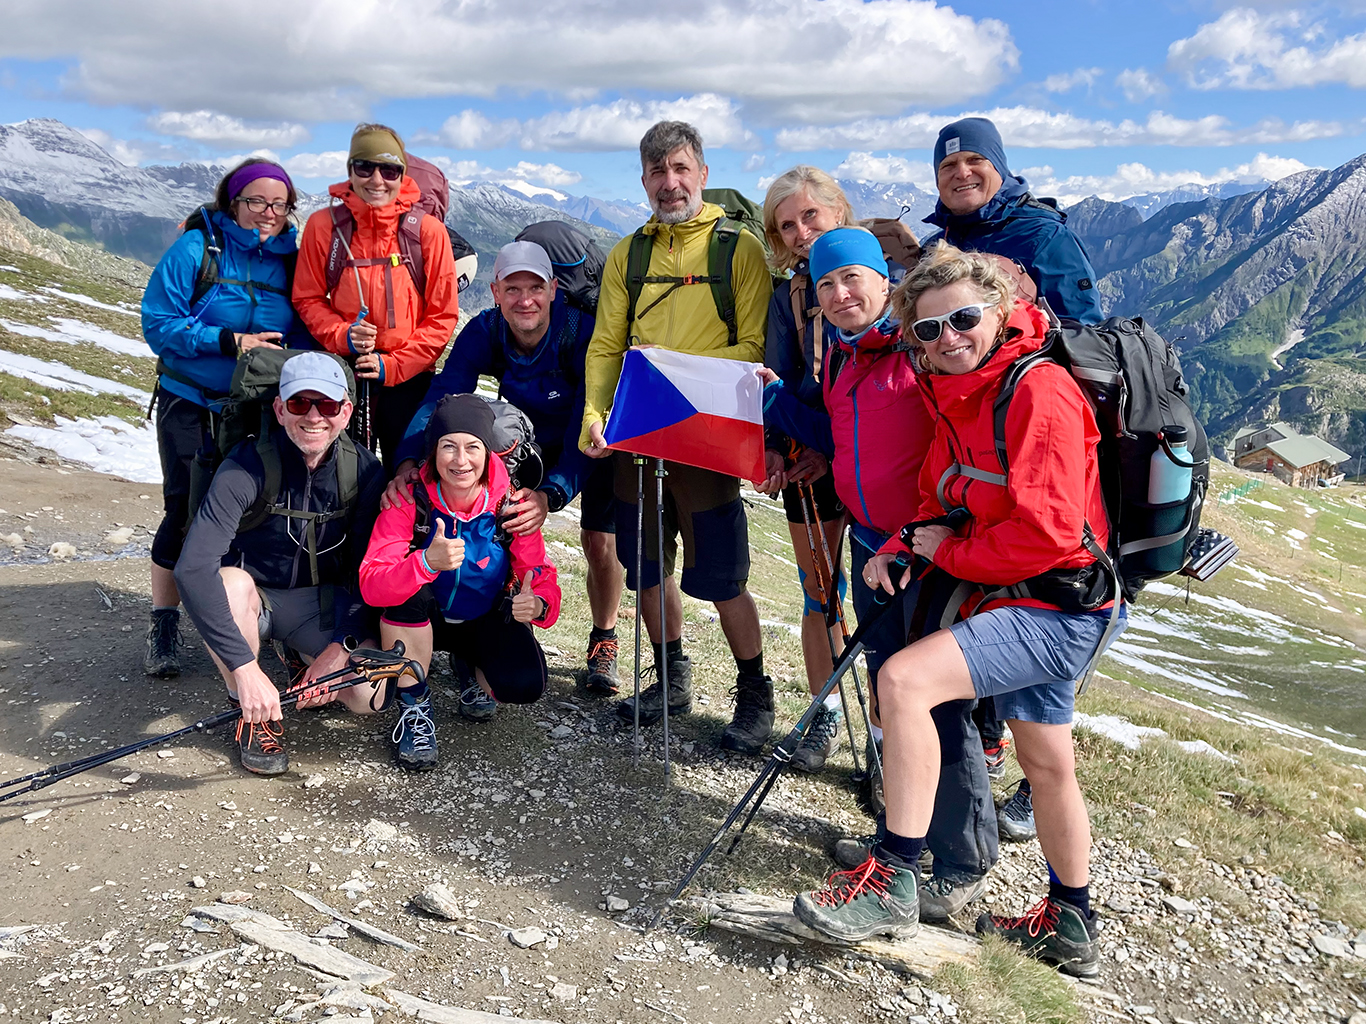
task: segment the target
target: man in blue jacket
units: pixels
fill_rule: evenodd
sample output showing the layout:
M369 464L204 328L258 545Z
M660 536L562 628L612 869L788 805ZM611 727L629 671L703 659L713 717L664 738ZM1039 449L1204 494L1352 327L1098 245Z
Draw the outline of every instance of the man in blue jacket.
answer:
M1050 200L1040 201L1032 196L1024 179L1010 173L1000 134L991 120L973 117L960 120L941 128L933 155L939 198L934 212L923 220L940 228L942 233L924 241L926 252L941 238L960 249L998 254L1017 261L1027 271L1056 315L1086 323L1095 323L1102 319L1095 273L1081 240L1065 225L1066 218Z
M617 693L616 663L618 644L615 630L624 575L615 553L613 475L609 464L591 460L579 450L578 441L583 416L585 355L595 324L593 316L572 305L559 293L549 254L537 243L522 241L503 246L495 260L492 288L495 306L478 314L460 332L440 373L434 379L398 450L397 473L385 496L385 503L407 502L422 454L424 429L438 401L447 395L473 392L481 374L499 380L499 395L529 416L547 467L546 479L536 488L516 491L505 527L516 536L539 530L548 514L562 509L581 492L581 540L587 564L587 589L593 623L588 645L585 689L604 696ZM473 681L472 673L462 678L461 715L477 720L491 719L497 707Z

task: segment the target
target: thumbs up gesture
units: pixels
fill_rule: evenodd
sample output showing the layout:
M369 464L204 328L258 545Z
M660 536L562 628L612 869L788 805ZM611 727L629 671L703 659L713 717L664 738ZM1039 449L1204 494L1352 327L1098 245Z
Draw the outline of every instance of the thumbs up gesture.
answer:
M542 599L531 592L531 586L534 574L533 570L528 570L523 579L518 593L512 599L511 606L512 616L515 621L529 623L542 612Z
M449 536L442 520L437 520L430 542L425 551L425 555L428 565L435 571L445 571L459 569L465 558L465 541L458 536L458 526L456 536Z

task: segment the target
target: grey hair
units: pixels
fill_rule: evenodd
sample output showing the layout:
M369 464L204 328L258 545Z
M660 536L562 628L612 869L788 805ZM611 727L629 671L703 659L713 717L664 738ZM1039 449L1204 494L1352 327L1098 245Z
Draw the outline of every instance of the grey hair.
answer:
M662 162L674 151L685 146L691 149L700 167L705 165L702 136L690 123L679 121L661 121L652 126L640 140L640 153L642 170L646 171L651 165Z
M988 255L974 252L965 252L941 240L929 254L910 270L896 287L891 296L893 315L907 331L916 317L916 306L921 296L930 290L968 280L981 292L983 300L999 307L1006 318L1010 315L1015 296L1014 282L996 259Z

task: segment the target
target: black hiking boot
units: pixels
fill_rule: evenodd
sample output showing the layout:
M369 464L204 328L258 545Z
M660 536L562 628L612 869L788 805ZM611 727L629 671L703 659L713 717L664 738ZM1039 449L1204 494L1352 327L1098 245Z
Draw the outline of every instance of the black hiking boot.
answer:
M732 721L724 731L720 744L721 749L749 755L758 754L771 737L775 720L775 710L773 684L770 677L740 675L732 692L735 699L735 711Z
M617 661L619 649L619 642L616 636L590 639L586 657L587 669L583 687L591 694L603 696L615 696L619 690L617 670Z
M668 661L668 708L670 716L685 714L691 711L693 694L691 660L685 655ZM642 725L653 724L663 718L663 689L659 681L641 690L640 701L640 721ZM635 697L631 696L616 703L616 714L626 721L634 721ZM648 671L657 674L657 666L652 666Z
M435 736L435 725L430 693L424 695L421 700L413 701L405 697L401 690L398 700L400 715L392 734L392 739L396 746L396 758L401 767L415 771L429 770L437 767L439 754Z
M284 729L282 720L261 724L252 724L238 719L236 735L242 767L253 773L270 776L282 774L288 770L288 755L284 745Z
M840 709L822 705L793 754L790 764L793 769L808 773L816 773L823 769L828 758L839 746L843 715Z
M1068 904L1046 897L1019 918L983 913L976 922L976 932L981 935L993 934L1020 947L1025 954L1055 966L1062 972L1073 976L1090 978L1099 975L1099 955L1097 919L1086 920L1078 909Z
M144 662L144 674L160 678L170 678L178 676L181 672L179 649L183 643L179 630L180 612L178 608L153 609L147 635Z
M895 866L870 854L858 868L831 874L824 889L802 893L794 901L794 914L803 924L829 938L841 942L858 942L879 935L895 938L912 937L919 931L918 874L915 869Z

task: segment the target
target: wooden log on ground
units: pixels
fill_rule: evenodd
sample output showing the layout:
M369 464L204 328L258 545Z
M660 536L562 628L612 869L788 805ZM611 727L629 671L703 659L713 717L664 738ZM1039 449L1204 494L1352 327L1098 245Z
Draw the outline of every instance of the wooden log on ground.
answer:
M224 922L242 939L291 956L301 963L335 977L356 981L366 987L382 984L393 978L395 973L330 946L319 945L273 916L241 906L217 903L191 909L194 915Z

